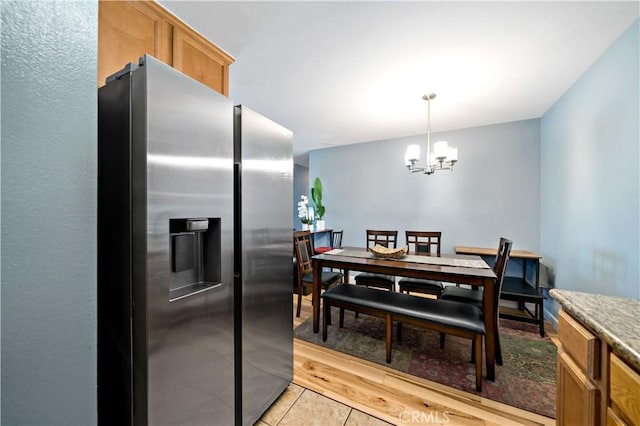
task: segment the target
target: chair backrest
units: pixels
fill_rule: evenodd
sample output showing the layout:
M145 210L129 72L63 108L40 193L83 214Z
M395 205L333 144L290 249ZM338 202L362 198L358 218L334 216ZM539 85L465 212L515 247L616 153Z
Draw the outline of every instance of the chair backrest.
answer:
M312 237L310 231L296 231L294 234L294 246L297 262L298 277L301 278L302 276L313 272L311 258L313 255L313 250Z
M341 248L342 244L343 230L337 231L333 230L332 233L331 247L334 249Z
M384 230L366 230L367 241L366 244L367 252L377 244L390 248L396 248L397 240L397 235L398 231Z
M494 264L493 270L496 275L496 295L495 306L497 307L499 302L502 285L507 266L508 261L512 247L513 242L511 240L504 238L500 238L498 250Z
M409 248L409 252L412 254L419 255L436 256L440 257L441 253L441 232L431 231L405 231L406 237L406 243Z

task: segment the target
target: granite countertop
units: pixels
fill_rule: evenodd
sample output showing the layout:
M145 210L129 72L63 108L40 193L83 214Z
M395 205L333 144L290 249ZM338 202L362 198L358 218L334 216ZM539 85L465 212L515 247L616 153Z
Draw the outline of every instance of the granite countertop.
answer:
M640 300L630 298L609 296L566 290L552 289L549 294L569 313L589 328L602 340L612 347L617 355L638 371L640 371Z

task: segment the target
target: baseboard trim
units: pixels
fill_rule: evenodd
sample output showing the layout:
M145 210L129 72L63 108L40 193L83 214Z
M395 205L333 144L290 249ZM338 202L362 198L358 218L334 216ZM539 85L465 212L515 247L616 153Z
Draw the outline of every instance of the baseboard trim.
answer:
M557 316L553 315L553 313L549 310L544 308L543 312L543 316L546 321L553 327L553 329L557 331L558 327L558 323Z

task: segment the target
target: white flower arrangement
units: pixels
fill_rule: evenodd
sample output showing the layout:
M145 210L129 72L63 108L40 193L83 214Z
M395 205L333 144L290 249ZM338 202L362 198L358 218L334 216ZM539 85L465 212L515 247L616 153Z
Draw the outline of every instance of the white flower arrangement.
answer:
M308 224L312 223L312 221L308 216L308 208L309 200L307 196L303 195L301 195L301 199L298 203L298 216L303 224Z

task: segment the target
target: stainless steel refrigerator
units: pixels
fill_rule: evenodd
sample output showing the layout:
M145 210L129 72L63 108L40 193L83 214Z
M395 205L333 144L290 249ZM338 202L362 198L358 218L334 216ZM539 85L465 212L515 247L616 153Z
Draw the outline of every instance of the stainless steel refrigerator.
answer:
M253 424L292 381L291 215L293 165L291 132L244 106L234 106L232 101L148 55L109 78L107 84L99 89L98 210L98 418L101 425L212 425Z

